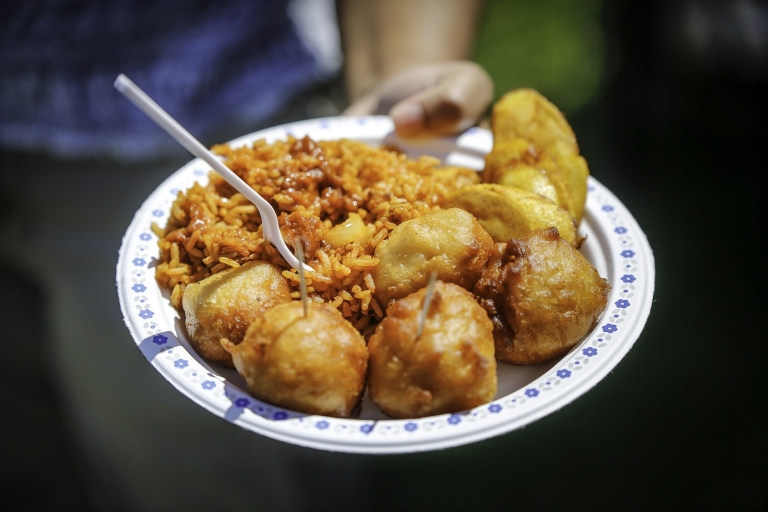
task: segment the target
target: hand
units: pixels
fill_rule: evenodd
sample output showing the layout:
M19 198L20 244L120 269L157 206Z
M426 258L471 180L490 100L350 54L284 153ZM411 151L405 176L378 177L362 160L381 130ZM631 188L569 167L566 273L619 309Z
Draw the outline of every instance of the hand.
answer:
M475 63L467 61L454 61L441 63L422 65L395 74L348 107L342 115L362 115L389 114L393 119L397 134L404 137L431 136L442 136L463 131L476 124L485 113L493 98L493 83L486 71Z

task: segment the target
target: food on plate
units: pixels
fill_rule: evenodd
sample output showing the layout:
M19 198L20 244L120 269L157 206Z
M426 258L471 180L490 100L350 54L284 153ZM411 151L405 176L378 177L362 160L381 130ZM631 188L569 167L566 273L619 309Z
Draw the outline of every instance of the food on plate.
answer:
M578 224L583 216L586 203L587 191L587 181L589 174L589 169L586 161L582 156L577 153L573 153L570 146L564 142L558 141L554 145L549 147L545 150L555 161L564 175L566 182L566 189L570 199L567 204L566 208Z
M238 345L225 340L221 343L232 356L236 369L245 378L249 392L257 398L283 407L307 413L346 418L353 414L360 401L365 384L368 356L365 340L337 309L327 303L311 302L305 317L301 301L293 301L273 307L260 316L250 325L242 342Z
M479 277L489 257L493 242L491 238L472 215L463 209L449 208L403 222L391 232L389 237L376 246L375 256L379 263L371 272L376 286L375 296L380 304L387 305L390 300L401 298L425 286L432 271L436 270L438 279L470 289Z
M472 408L492 400L497 390L496 362L494 355L493 326L486 312L464 288L454 284L437 281L428 309L423 331L418 337L420 318L427 291L426 287L393 302L369 342L370 362L369 390L372 401L386 414L395 418L411 418L455 412Z
M516 187L535 193L555 203L562 205L558 199L563 195L556 185L562 182L558 167L554 169L556 176L551 176L548 168L540 164L541 155L534 145L526 139L517 138L509 140L497 146L486 156L483 177L484 182Z
M374 295L377 287L371 272L380 263L373 253L397 226L407 221L439 210L438 203L461 184L471 180L469 171L434 172L440 162L431 156L412 160L398 153L350 140L319 141L290 137L273 143L259 140L248 146L233 148L227 145L214 146L214 150L225 158L225 163L276 208L283 237L291 247L298 238L302 241L307 264L314 269L305 276L310 300L329 303L367 337L384 314L385 304L380 304ZM213 171L206 185L197 184L179 193L171 208L166 228L153 227L159 237L160 261L155 273L159 284L171 290L171 304L179 309L188 286L236 265L251 261L265 261L277 266L291 289L292 298L299 299L299 275L265 239L256 207Z
M593 328L607 304L610 285L603 279L582 254L560 237L556 229L550 228L530 232L516 239L495 246L492 256L482 276L475 285L474 292L493 320L496 357L501 361L518 365L542 363L564 354L578 342Z
M578 223L582 217L586 198L588 170L585 160L580 155L568 153L566 144L560 141L551 146L547 150L539 149L526 139L517 138L508 140L495 146L486 157L486 163L483 173L484 182L517 187L537 194L557 204L568 212Z
M182 300L186 328L190 342L200 355L209 360L219 362L231 367L233 363L230 355L221 345L220 341L223 337L235 344L240 343L247 329L253 320L277 304L291 301L291 289L278 267L265 261L249 261L242 265L220 272L187 287Z
M440 167L437 158L425 157L413 160L398 152L350 140L318 141L290 136L270 144L261 139L245 147L214 146L226 165L269 202L276 211L282 236L289 246L299 247L311 269L300 274L264 239L259 210L216 173L176 196L166 228L153 226L161 250L155 279L171 292L171 304L182 311L191 344L206 359L234 367L245 378L250 392L261 400L306 413L343 417L354 415L367 381L373 401L389 416L400 418L457 412L491 401L496 391L496 360L514 364L537 364L564 353L586 335L606 306L608 285L577 250L583 240L576 231L583 214L589 170L578 149L572 129L558 109L535 91L524 89L506 94L492 109L494 143L482 174L457 166ZM433 303L429 304L423 332L418 329L431 275L436 277Z
M578 154L579 149L572 128L558 108L537 91L523 88L511 91L502 96L492 107L491 122L491 127L494 137L494 145L500 145L511 139L522 138L530 141L538 148L546 149L559 141L564 142L572 152Z
M488 234L498 243L505 242L511 238L518 238L530 231L555 226L568 243L578 247L581 241L577 233L577 227L573 219L566 211L547 199L537 194L515 187L483 183L462 188L449 195L441 204L446 208L460 208L472 214Z
M586 161L580 154L572 128L558 108L537 92L529 89L518 89L505 94L493 107L491 123L494 136L493 148L487 156L482 181L519 187L546 197L568 211L578 225L582 217L585 204L589 171Z
M345 221L338 224L326 232L323 238L334 249L347 245L363 237L367 232L367 228L361 216L357 213L351 212Z

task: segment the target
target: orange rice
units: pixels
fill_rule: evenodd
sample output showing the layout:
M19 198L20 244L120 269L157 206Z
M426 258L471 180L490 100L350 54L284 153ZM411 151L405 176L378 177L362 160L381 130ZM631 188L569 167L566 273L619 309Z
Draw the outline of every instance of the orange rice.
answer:
M375 248L402 222L438 210L440 201L456 188L479 181L473 170L455 169L451 172L435 171L439 161L429 156L411 160L395 151L372 147L352 140L320 141L290 138L271 144L259 139L251 147L231 148L227 145L217 145L212 150L226 158L225 164L271 203L277 212L283 236L291 248L298 237L302 242L307 262L315 271L305 273L310 300L327 302L337 308L358 329L367 336L384 315L385 306L374 299L375 284L370 271L380 262L374 257ZM266 260L282 268L282 274L294 289L293 298L299 298L299 278L297 270L288 265L276 249L263 238L260 217L257 208L215 173L211 171L209 183L204 186L197 183L188 190L179 193L171 208L166 228L152 226L159 238L160 262L156 269L156 278L161 286L171 289L171 303L179 309L186 285L251 260Z

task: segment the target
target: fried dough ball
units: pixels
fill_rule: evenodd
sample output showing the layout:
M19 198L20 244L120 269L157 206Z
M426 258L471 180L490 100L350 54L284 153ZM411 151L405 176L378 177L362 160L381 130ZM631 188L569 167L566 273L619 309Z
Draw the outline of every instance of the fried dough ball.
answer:
M470 213L458 208L450 208L403 222L393 230L388 239L376 246L375 255L380 261L371 273L376 286L375 298L385 306L390 300L400 298L425 286L433 269L438 272L437 278L470 289L479 277L488 259L493 243L492 239Z
M502 96L492 107L491 126L494 137L494 145L501 143L514 138L522 138L531 141L537 148L546 149L553 145L558 141L564 142L573 154L578 154L579 150L573 130L560 110L542 95L533 89L517 89Z
M238 346L223 339L222 345L231 354L238 373L246 380L249 392L258 399L300 412L337 417L349 417L358 405L364 388L367 368L368 353L363 337L341 314L337 309L325 303L312 302L308 304L308 315L304 316L302 302L294 301L276 306L259 317L251 324L242 342Z
M551 227L556 227L566 241L578 248L581 242L578 236L575 222L569 213L551 201L537 194L515 187L484 183L462 188L454 192L445 199L442 205L447 208L460 208L472 214L495 242L504 242L512 238L519 238L529 231Z
M577 343L593 328L607 304L610 286L581 254L560 237L555 228L532 231L518 239L513 239L505 244L497 244L485 271L474 288L474 292L493 320L496 357L501 361L517 365L525 365L543 363L564 354Z
M394 302L388 309L386 316L369 340L370 364L369 389L371 398L385 414L395 418L413 418L461 411L475 407L492 400L497 390L496 362L494 357L493 326L485 311L466 290L454 284L437 281L421 338L417 335L427 287Z
M208 360L218 362L233 368L232 357L221 347L220 338L226 338L236 345L242 340L246 330L253 320L265 311L278 304L291 301L291 289L278 267L265 261L252 261L233 269L220 272L198 282L187 286L181 303L185 314L185 323L191 344L201 356Z

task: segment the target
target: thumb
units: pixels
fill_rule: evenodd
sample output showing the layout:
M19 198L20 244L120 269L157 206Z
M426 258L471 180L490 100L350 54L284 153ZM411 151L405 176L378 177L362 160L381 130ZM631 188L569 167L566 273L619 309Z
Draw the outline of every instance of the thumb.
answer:
M466 62L447 72L433 85L401 101L392 107L389 113L393 119L397 133L404 137L427 136L441 136L465 130L475 124L485 112L492 99L493 93L493 84L486 72L478 65Z

